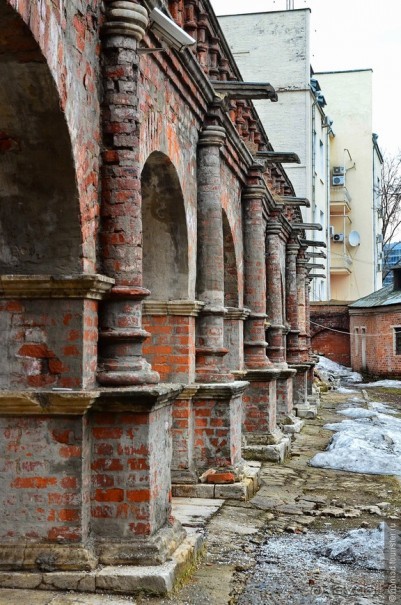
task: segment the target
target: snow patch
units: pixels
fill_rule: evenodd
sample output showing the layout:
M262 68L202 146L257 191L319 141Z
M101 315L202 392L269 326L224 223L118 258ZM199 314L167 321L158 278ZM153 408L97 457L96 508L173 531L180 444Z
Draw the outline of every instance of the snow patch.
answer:
M385 569L385 565L384 548L386 523L382 523L375 529L357 529L349 531L343 538L333 541L320 552L324 556L336 562L356 565L365 568L375 570L381 570Z
M384 379L379 381L367 383L361 384L363 385L357 385L364 388L376 387L395 388L401 388L401 381L397 380Z
M338 423L327 424L324 428L336 431L326 451L316 454L310 462L310 466L370 474L401 475L401 419L377 412L366 410L362 408L350 408L340 411L351 418Z

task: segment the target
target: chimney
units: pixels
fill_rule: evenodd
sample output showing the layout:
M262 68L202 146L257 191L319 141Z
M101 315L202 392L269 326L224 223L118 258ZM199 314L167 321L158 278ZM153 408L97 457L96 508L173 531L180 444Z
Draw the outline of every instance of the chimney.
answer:
M393 291L396 291L401 290L401 267L398 267L393 269Z

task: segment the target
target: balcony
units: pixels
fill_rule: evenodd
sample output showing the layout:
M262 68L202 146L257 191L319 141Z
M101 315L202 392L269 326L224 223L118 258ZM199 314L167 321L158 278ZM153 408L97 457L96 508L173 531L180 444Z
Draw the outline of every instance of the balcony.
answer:
M347 275L351 274L353 262L351 258L345 251L337 252L335 251L336 246L332 246L331 252L330 263L330 274L339 275Z
M348 214L351 210L351 202L352 198L347 189L346 186L332 186L330 189L330 215L341 215Z

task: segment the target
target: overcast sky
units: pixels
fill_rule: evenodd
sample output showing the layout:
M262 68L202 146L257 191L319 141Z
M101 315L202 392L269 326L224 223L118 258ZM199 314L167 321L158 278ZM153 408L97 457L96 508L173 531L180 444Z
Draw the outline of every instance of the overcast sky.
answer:
M401 0L294 0L294 9L311 8L311 33L312 66L315 71L339 70L373 68L373 131L379 135L379 143L382 150L394 155L401 147ZM239 14L286 9L286 0L210 0L217 15L230 14Z

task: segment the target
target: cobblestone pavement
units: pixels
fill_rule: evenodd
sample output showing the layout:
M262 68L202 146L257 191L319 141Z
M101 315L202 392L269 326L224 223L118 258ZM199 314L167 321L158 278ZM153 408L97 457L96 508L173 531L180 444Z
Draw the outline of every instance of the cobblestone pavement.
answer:
M309 421L293 443L292 456L285 464L264 463L262 467L262 487L250 502L228 501L207 524L208 548L207 555L184 585L169 598L129 597L44 593L33 591L14 591L0 590L0 605L17 603L23 605L124 605L128 603L139 605L334 605L381 605L387 603L386 576L381 572L365 569L353 564L327 562L316 554L316 546L323 544L330 534L337 536L353 528L375 528L384 520L399 527L401 514L401 481L391 476L366 475L311 467L307 463L315 453L325 449L333 432L323 429L324 423L340 420L335 410L349 399L349 395L330 392L324 395L318 417ZM391 406L401 409L401 393L391 393ZM369 396L388 401L385 390L379 390ZM401 598L399 594L392 602L401 605Z

